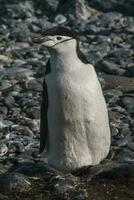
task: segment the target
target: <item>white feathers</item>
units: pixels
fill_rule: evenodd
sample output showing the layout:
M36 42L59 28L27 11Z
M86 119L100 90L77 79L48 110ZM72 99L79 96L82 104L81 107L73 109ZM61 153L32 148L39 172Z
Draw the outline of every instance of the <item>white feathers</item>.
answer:
M48 158L48 163L54 167L63 170L71 170L80 167L88 165L93 165L97 164L106 157L109 151L110 145L110 131L107 110L105 101L102 92L101 87L96 74L93 66L82 63L78 58L74 48L70 48L70 50L68 54L64 52L58 55L51 55L51 62L52 72L46 76L46 81L48 89L48 96L49 102L48 115L49 137L47 142L48 148L47 156Z

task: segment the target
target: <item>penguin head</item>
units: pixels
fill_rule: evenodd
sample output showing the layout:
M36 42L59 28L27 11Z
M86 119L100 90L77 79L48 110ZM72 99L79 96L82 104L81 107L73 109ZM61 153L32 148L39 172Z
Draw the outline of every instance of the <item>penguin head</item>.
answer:
M44 46L49 49L57 49L62 47L66 47L66 49L68 45L69 47L70 42L72 43L76 40L74 32L70 29L66 27L60 26L61 27L57 27L49 30L40 36L34 39L34 42L40 43L43 47Z

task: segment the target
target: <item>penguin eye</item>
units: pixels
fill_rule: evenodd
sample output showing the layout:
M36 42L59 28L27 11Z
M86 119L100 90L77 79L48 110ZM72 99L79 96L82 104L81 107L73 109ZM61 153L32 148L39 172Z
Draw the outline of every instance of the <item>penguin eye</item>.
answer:
M63 38L59 36L58 35L56 39L59 40L61 40Z

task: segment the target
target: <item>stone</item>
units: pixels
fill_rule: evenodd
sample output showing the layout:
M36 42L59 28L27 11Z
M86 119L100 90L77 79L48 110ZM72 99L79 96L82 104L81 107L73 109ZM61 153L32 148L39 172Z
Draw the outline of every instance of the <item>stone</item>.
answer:
M6 144L2 143L0 143L0 157L4 156L8 151L8 148Z
M117 154L115 158L117 158L115 159L121 162L133 163L134 161L134 152L129 149L122 149L122 151L121 151Z
M40 107L30 107L32 108L27 108L26 112L28 117L29 117L33 119L40 119Z
M41 9L43 12L49 16L53 15L51 14L54 13L55 13L57 9L59 4L59 0L47 0L41 1L43 0L37 0L35 3L36 6L37 4L37 7Z
M0 107L0 116L3 116L3 118L7 115L8 111L7 107L1 106Z
M121 69L120 67L121 66L107 61L103 61L101 64L102 66L101 67L103 71L109 74L120 75L122 76L123 75L127 72L126 71L125 69Z
M132 151L134 151L134 142L129 142L131 143L127 144L127 148L131 150Z
M0 54L0 61L4 62L5 63L10 64L12 62L11 58L7 57L9 56L3 55Z
M31 184L27 178L23 175L22 175L15 173L1 173L0 176L0 193L4 193L2 194L6 193L15 192L13 191L17 192L21 192L30 190L30 186Z
M125 93L128 92L133 92L134 90L134 79L132 78L127 77L123 76L115 75L101 75L100 80L101 83L103 88L103 89L107 90L105 89L117 89Z
M14 26L14 30L13 28L12 31L10 34L10 38L13 39L14 39L18 42L26 42L30 41L30 31L27 25L28 24L21 22L23 23L16 23L12 26Z
M8 69L7 72L8 77L12 78L11 79L15 78L17 80L21 81L25 80L29 80L33 79L33 72L29 69L23 68L13 67L15 68Z
M124 95L123 94L120 90L113 89L109 90L111 89L107 90L106 91L105 89L104 94L105 99L108 104L118 104L120 102L120 98Z
M42 91L42 85L37 79L33 79L29 81L28 84L27 88L30 90L35 91Z
M127 105L126 110L127 108L128 113L132 116L133 119L134 117L134 105Z
M44 174L47 173L53 173L53 174L57 173L55 169L52 168L45 163L38 162L36 163L21 163L16 166L12 168L12 171L15 171L13 172L23 174L29 176L34 175L40 173Z
M128 107L126 106L130 105L134 106L134 97L133 97L126 96L122 98L122 103L123 107Z
M127 15L134 15L133 2L134 1L128 0L127 2L127 6L126 4L123 0L117 1L119 0L110 0L107 2L104 0L92 0L87 2L89 2L89 6L90 5L105 12L111 11L115 10L113 11L117 12L115 11L123 13Z
M10 143L9 141L8 148L8 153L11 154L19 154L23 152L24 152L24 146L22 142L16 141L11 141Z
M66 2L60 1L60 2L58 6L58 12L61 13L65 13L73 15L75 18L81 20L85 20L89 17L94 13L96 12L96 10L91 8L88 4L89 3L85 0L80 0L74 1L72 0L68 2L64 1Z
M58 24L64 24L67 20L67 19L64 15L60 14L58 14L55 18L55 22Z
M82 179L86 179L86 181L89 181L90 184L91 180L99 180L103 179L112 180L122 178L126 178L133 177L134 164L132 163L122 163L115 161L110 161L110 160L108 161L95 166L91 166L83 167L73 172L74 175L81 178Z
M6 128L8 128L15 123L11 122L13 121L5 120L0 120L0 130L2 130Z
M75 187L76 181L77 183L77 178L73 176L70 174L69 174L66 176L58 175L54 176L50 179L48 185L49 183L49 190L55 193L62 194L70 190L73 190Z
M77 189L79 190L75 189L77 190L70 191L68 195L70 199L71 200L86 200L88 198L88 194L86 190L87 189Z
M132 64L128 66L128 69L132 77L134 77L134 64L132 62Z
M10 108L15 106L15 101L13 97L11 96L7 96L4 100L5 107L6 105L9 109Z

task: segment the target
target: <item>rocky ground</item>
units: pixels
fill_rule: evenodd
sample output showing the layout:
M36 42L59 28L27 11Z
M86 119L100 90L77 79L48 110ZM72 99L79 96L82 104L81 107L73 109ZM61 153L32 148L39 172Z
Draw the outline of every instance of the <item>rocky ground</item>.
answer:
M74 199L111 200L115 199L130 200L134 199L134 194L133 190L134 182L133 174L134 170L134 4L133 0L128 0L126 3L122 0L109 0L106 4L106 0L81 0L73 1L47 0L25 1L9 0L0 0L0 199L6 200L11 199L17 200L18 199L28 200L35 199ZM112 135L112 142L110 154L104 162L98 166L89 168L85 168L66 175L56 171L45 164L45 155L38 155L39 143L39 128L40 106L43 75L46 63L49 57L47 50L42 48L38 45L33 44L31 38L31 33L39 33L43 30L59 25L60 24L71 27L75 31L80 42L80 48L87 58L95 67L102 85L108 108Z

